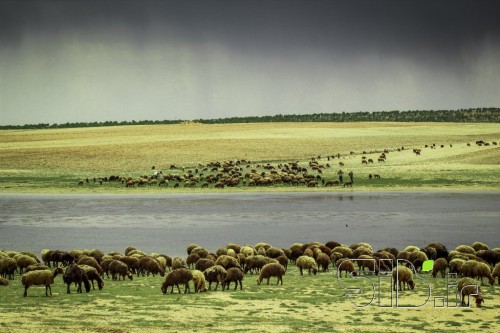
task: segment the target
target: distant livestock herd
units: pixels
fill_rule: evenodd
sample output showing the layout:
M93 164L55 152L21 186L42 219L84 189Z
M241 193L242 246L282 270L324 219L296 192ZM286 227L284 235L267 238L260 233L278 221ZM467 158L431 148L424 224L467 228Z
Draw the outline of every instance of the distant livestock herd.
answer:
M484 243L476 242L471 245L461 245L450 251L441 243L432 243L422 248L410 245L400 251L395 248L389 247L374 251L369 243L359 243L348 246L331 240L326 243L314 242L306 244L294 243L288 248L278 248L266 243L241 246L233 242L212 252L196 244L190 244L187 248L187 256L172 258L164 254L154 253L148 254L133 247L126 248L124 253L112 252L106 254L97 249L64 251L58 250L42 250L41 260L32 252L0 251L0 285L7 286L16 274L20 274L25 298L31 286L46 286L46 296L52 295L51 288L59 274L67 287L66 292L70 294L72 285L76 285L76 293L82 293L82 284L86 292L90 292L96 281L99 291L104 287L106 278L113 281L105 283L118 283L122 280L149 275L165 276L165 280L159 287L162 293L173 292L175 287L181 293L180 285L184 287L184 293L190 292L190 283L194 288L194 292L205 292L212 289L212 283L217 291L219 284L224 292L234 282L234 289L243 289L243 279L249 274L258 274L257 284L261 284L264 280L269 284L271 278L276 278L277 283L283 284L283 278L290 264L296 266L301 274L315 275L319 272L329 272L332 266L339 278L364 274L392 274L395 291L399 284L399 290L411 290L415 288L414 272L422 274L422 265L428 260L434 260L431 276L444 278L447 272L461 278L458 282L459 289L462 293L462 304L466 295L473 295L479 307L484 300L480 294L474 295L471 285L479 291L485 280L493 287L497 278L500 285L500 248L491 249Z
M353 151L343 155L339 153L333 155L312 157L308 163L298 161L284 162L273 164L264 162L254 163L244 159L220 162L216 161L205 164L200 163L195 167L183 167L172 164L168 167L169 171L165 172L152 167L152 174L135 177L117 175L80 179L77 185L82 186L91 183L120 183L128 188L147 186L198 188L212 188L221 189L227 187L236 187L240 186L253 187L286 186L305 186L310 188L336 186L351 187L355 184L352 170L346 175L345 166L348 160L361 154L361 165L373 164L375 160L379 163L385 163L390 152L407 150L404 146L380 151L364 151L359 154ZM369 173L367 179L372 180L381 179L380 173ZM476 143L477 146L486 146L491 144L479 139ZM439 146L444 149L445 145L425 145L425 148L435 149ZM413 152L417 156L422 154L422 148L413 148ZM493 141L491 145L497 145L497 141ZM333 168L338 164L338 171ZM369 159L368 154L375 155ZM343 180L348 175L350 179Z

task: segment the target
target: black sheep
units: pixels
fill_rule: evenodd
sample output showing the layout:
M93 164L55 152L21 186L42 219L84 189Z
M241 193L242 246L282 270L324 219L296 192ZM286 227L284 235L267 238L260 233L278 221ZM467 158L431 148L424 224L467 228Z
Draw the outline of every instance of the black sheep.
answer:
M91 287L89 280L86 273L84 269L80 267L76 264L72 264L67 267L65 272L63 276L63 280L67 285L67 293L70 294L70 286L72 282L76 283L78 287L77 290L78 293L82 293L82 281L84 284L86 292L89 292Z

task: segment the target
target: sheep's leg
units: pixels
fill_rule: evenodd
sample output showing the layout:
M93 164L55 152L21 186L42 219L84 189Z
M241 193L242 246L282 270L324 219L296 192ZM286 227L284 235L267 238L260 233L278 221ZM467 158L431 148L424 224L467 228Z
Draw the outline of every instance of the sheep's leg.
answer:
M270 283L270 277L268 277L267 280L267 285L271 284Z
M49 284L47 285L46 286L46 296L48 296L47 291L51 292L50 293L50 296L52 296L51 287Z
M28 286L25 286L25 290L23 296L26 297L27 297L27 292Z
M72 283L67 283L67 294L70 294L70 284Z
M178 284L176 284L177 290L178 288L178 293L180 294L181 293L180 288Z
M184 291L185 294L189 292L190 292L189 282L188 281L185 285L185 293Z

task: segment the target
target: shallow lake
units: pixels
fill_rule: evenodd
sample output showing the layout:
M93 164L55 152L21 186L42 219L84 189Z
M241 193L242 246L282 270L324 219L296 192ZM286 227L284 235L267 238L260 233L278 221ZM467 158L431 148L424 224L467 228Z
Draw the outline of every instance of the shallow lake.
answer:
M368 242L376 249L389 246L401 249L408 245L423 246L431 242L440 242L451 248L461 244L470 244L476 241L486 242L490 247L499 247L500 223L500 193L415 192L335 193L306 193L177 194L145 195L46 195L0 194L0 249L27 250L39 253L44 248L65 250L98 248L106 252L114 250L123 252L126 247L131 245L148 252L164 253L171 256L186 255L185 249L189 243L195 243L214 251L230 242L253 245L259 242L266 242L278 247L288 247L295 242L327 241L334 240L347 245L359 242Z

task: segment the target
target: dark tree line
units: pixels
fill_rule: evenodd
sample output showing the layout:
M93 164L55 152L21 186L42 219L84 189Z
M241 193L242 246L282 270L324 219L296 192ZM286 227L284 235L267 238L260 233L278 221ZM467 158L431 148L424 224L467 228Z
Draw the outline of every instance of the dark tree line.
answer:
M388 111L364 112L320 113L296 115L295 114L287 115L259 116L235 117L212 119L197 119L192 122L208 124L243 123L293 122L443 122L466 123L500 123L500 108L475 108L474 109L442 110ZM0 125L0 129L34 129L57 128L75 128L132 125L173 124L177 124L187 122L184 120L145 120L137 121L133 120L131 121L79 122L74 123L54 124L43 123L37 124L15 125Z

